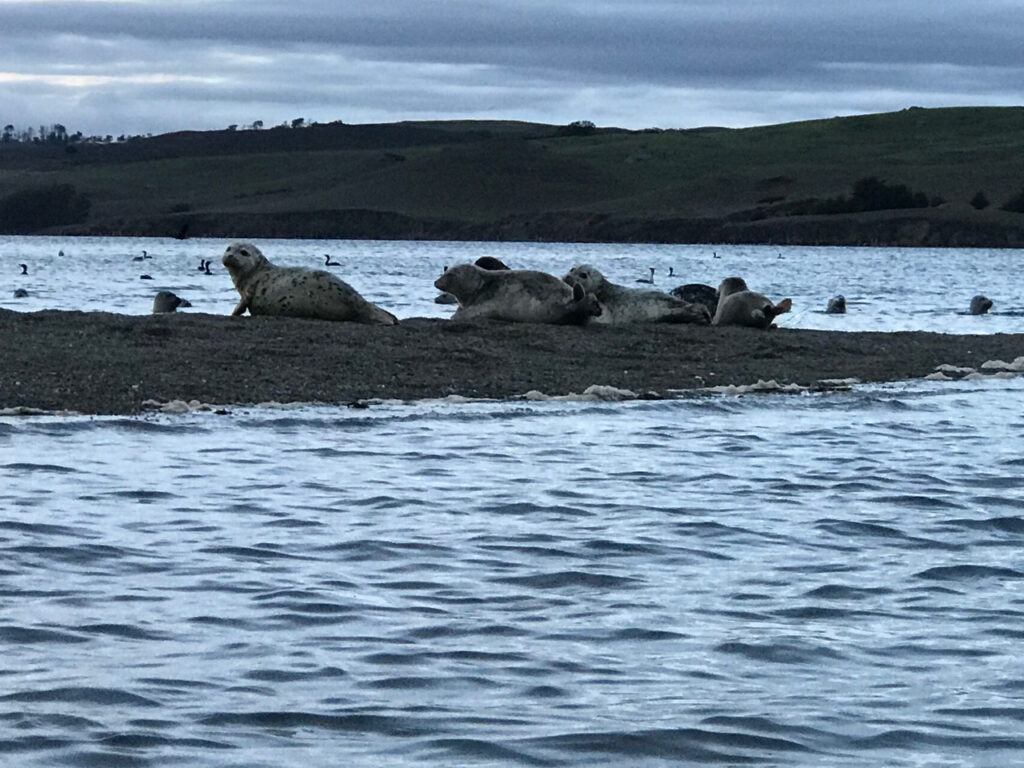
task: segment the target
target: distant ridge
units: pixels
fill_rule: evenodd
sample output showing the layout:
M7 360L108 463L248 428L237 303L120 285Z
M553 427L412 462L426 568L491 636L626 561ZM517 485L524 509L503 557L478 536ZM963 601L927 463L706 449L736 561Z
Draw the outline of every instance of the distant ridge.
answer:
M183 131L118 142L67 145L0 145L0 232L238 237L290 237L774 243L855 245L1024 247L1024 213L1014 209L1014 199L1024 201L1024 107L966 107L852 116L742 129L708 128L632 131L580 123L562 126L510 121L440 121L353 125L337 123L255 130Z

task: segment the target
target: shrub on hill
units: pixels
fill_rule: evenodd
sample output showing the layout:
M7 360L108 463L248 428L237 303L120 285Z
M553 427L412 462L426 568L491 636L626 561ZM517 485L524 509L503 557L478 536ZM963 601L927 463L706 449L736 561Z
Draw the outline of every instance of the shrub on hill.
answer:
M981 191L979 191L970 199L969 204L977 210L981 210L989 206L990 202L986 195Z
M10 195L0 201L0 231L12 234L20 234L36 232L50 227L81 222L87 218L91 205L90 199L85 195L79 194L72 184L57 184L47 187L22 190Z
M1024 189L1022 189L1020 193L1006 201L1002 207L1003 210L1014 212L1024 213Z
M865 177L854 182L852 195L826 199L819 204L816 212L823 214L851 213L868 211L909 208L929 208L929 198L922 192L912 191L904 184L889 184L875 177Z

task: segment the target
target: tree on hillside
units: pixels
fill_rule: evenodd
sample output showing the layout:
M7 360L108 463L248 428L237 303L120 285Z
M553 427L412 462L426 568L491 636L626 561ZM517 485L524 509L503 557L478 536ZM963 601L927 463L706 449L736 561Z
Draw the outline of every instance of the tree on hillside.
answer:
M968 203L976 209L981 210L989 206L990 202L986 195L982 191L978 190Z
M1008 200L1001 208L1004 210L1012 212L1024 213L1024 189L1022 189L1020 193Z
M9 124L4 127L2 137L2 143L9 143L13 142L14 126Z
M291 128L299 128L303 127L305 121L304 118L296 118L291 121Z

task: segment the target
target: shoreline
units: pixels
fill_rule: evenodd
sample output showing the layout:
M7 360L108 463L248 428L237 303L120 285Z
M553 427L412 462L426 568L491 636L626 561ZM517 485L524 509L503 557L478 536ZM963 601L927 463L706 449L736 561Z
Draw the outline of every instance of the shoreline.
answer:
M409 317L394 327L300 319L183 313L135 316L101 312L50 310L28 313L0 310L0 409L20 408L120 416L152 410L144 402L196 401L221 406L282 402L349 404L376 399L420 400L450 397L509 399L535 390L551 396L581 393L593 384L627 390L649 397L665 397L667 392L774 380L781 385L815 386L822 380L894 381L925 377L944 364L976 368L991 360L1011 361L1024 354L1024 334L960 335L910 331L890 332L829 331L781 328L766 332L748 328L661 324L630 326L559 326Z

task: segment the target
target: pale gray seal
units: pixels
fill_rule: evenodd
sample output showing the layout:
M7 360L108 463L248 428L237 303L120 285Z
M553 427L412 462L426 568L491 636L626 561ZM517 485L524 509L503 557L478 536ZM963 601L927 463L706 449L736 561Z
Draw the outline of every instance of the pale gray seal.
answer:
M273 315L391 325L399 323L395 316L366 300L346 282L324 270L299 267L284 267L272 265L255 245L245 242L234 242L227 247L222 259L241 298L231 315L241 315L247 310L253 315Z
M671 290L670 294L686 302L704 304L708 309L710 317L713 317L717 309L718 299L718 292L716 288L706 284L684 284Z
M838 295L828 300L826 309L826 313L835 314L841 314L846 313L846 301L844 295Z
M668 322L709 324L710 314L703 304L690 303L663 292L651 289L632 288L611 283L594 267L584 264L575 266L562 278L571 285L580 285L587 293L595 296L602 310L594 322L609 324Z
M583 324L600 312L597 301L581 287L573 287L553 275L533 270L488 270L469 263L451 266L434 282L435 287L456 297L460 305L453 316L453 320L469 320L483 318L519 322L555 324Z
M970 313L974 315L986 314L993 305L993 302L986 296L980 294L973 297L970 303Z
M729 277L722 281L718 290L718 306L712 322L713 325L739 325L766 329L771 327L776 316L791 310L792 301L789 297L776 304L761 294L749 290L744 280L738 277Z
M152 313L166 313L175 312L178 307L192 307L190 302L169 291L160 291L155 295L153 303Z

